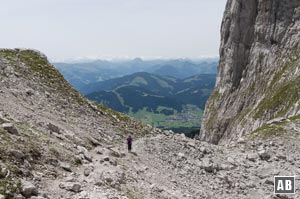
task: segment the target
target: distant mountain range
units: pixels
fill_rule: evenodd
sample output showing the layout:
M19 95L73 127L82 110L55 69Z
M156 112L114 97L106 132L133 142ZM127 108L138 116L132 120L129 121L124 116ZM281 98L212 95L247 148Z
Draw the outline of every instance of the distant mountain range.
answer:
M126 113L138 119L143 120L148 123L152 123L157 126L169 127L173 127L175 122L179 127L186 126L199 126L200 121L205 104L213 89L215 84L216 76L215 74L210 74L194 75L194 76L182 79L171 77L157 75L144 72L140 72L134 74L118 78L108 80L87 85L83 90L87 93L86 97L90 99L101 103L115 110Z
M127 114L146 123L163 128L178 128L182 133L184 127L191 131L191 127L199 127L205 104L213 89L215 84L218 60L214 59L194 61L186 59L166 60L144 60L137 58L133 60L123 61L105 61L101 60L84 63L54 63L55 66L74 87L90 99L101 103L113 109Z
M147 72L164 76L172 76L178 78L186 78L193 75L200 74L216 74L218 61L217 59L205 59L196 61L187 59L161 60L143 60L137 57L136 59L124 61L113 61L99 60L90 62L82 63L53 63L54 65L74 87L82 92L88 84L111 79L128 75L139 72Z

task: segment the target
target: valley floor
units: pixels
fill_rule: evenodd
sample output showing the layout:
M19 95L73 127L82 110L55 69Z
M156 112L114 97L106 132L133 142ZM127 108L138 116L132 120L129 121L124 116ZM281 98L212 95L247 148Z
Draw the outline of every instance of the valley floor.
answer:
M231 146L217 146L195 140L190 139L178 134L172 134L167 131L160 135L142 138L135 141L132 154L127 152L126 145L108 146L100 146L89 152L83 148L81 152L84 156L88 157L84 164L71 172L65 171L59 178L44 177L40 176L42 180L38 183L40 188L47 194L49 198L89 199L171 199L231 198L251 198L255 199L268 198L300 198L299 178L296 179L296 195L284 196L274 196L273 191L273 176L278 175L300 175L300 160L299 147L296 141L299 137L293 141L278 138L264 143L258 142L241 140L238 144Z

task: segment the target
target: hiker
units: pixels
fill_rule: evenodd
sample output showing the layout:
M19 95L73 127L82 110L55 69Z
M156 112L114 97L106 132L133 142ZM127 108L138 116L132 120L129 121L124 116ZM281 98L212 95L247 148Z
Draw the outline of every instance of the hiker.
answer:
M132 148L132 138L130 134L127 139L128 151L129 152L131 152Z

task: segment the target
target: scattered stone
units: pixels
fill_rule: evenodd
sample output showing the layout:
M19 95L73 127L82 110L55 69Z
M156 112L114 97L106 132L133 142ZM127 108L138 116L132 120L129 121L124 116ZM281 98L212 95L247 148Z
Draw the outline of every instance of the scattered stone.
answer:
M26 181L23 181L22 183L22 187L21 191L22 195L26 197L26 198L30 198L32 196L36 196L38 195L38 191L37 187L30 182Z
M180 152L176 155L181 159L185 159L186 158L184 153Z
M59 185L60 190L61 189L66 189L66 188L65 184L61 183Z
M10 123L10 121L3 116L2 112L0 112L0 122L3 123Z
M205 147L203 146L201 146L200 149L201 152L205 154L207 153L207 151Z
M122 152L120 153L121 157L125 157L126 155L126 153Z
M90 155L86 152L85 154L84 152L84 159L90 162L92 162L92 156Z
M105 161L109 161L111 159L107 156L102 159Z
M240 144L242 144L246 143L245 139L242 137L240 137L237 142Z
M34 196L30 197L30 199L47 199L45 197L41 196Z
M206 158L203 158L202 161L201 168L205 169L206 172L210 172L210 173L214 171L213 164L212 164L210 159Z
M109 161L111 165L116 166L117 166L117 161L115 160L111 160Z
M79 197L80 199L84 199L89 198L89 196L87 192L86 191L82 191L81 193L80 191Z
M57 126L51 123L48 123L47 128L48 126L48 129L52 132L56 132L54 133L60 134L61 132L60 128Z
M22 160L26 157L24 153L20 151L16 150L11 150L10 153L10 155L14 157L19 161L24 161Z
M26 199L20 194L16 196L15 195L15 199Z
M0 127L4 129L11 134L16 135L20 135L18 129L11 123L3 123L5 124L1 124Z
M96 153L100 155L104 154L103 153L101 150L97 149Z
M75 182L77 180L73 177L67 177L65 181L68 182Z
M266 124L269 124L281 122L287 119L283 117L277 117L279 118L275 118L266 122Z
M29 96L35 95L34 94L33 90L29 89L25 91L27 92L25 93Z
M274 185L274 183L273 179L266 179L264 183L266 184L273 185Z
M286 160L287 160L287 157L286 156L282 154L279 154L275 156L279 159Z
M110 177L106 177L105 180L107 183L112 183L113 181L114 180Z
M66 186L65 189L72 192L78 193L82 191L81 189L81 185L79 184L74 184L70 186Z
M102 186L104 183L101 181L97 181L94 185L98 186Z
M269 160L271 157L270 153L265 150L260 151L258 153L259 157L263 160Z
M93 146L98 147L96 146L101 146L100 142L99 142L95 139L92 137L90 137L89 140Z
M61 162L60 165L60 167L64 169L65 171L72 172L72 171L71 167L69 163Z
M121 155L118 151L112 150L109 152L109 155L115 157L120 158L121 156Z
M195 148L195 143L191 141L186 144L190 147L191 147Z
M259 157L257 153L251 153L247 155L247 159L251 161L255 162Z
M7 168L3 167L2 169L1 167L0 173L1 175L0 176L5 176L7 178L8 176L9 178L10 172Z
M89 176L91 172L91 169L87 168L85 169L84 170L84 176Z

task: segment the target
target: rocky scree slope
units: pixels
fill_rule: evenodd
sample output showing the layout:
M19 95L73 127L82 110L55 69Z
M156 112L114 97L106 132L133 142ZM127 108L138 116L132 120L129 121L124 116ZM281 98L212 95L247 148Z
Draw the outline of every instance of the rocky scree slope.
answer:
M0 169L1 173L0 178L0 193L9 198L13 197L13 192L19 191L23 180L40 180L45 177L54 178L60 177L63 173L61 168L69 170L83 163L83 161L90 161L88 154L82 153L83 149L89 150L97 146L104 146L116 143L121 143L128 134L132 134L136 137L146 133L152 129L139 123L131 120L126 116L96 104L91 103L72 88L58 71L49 63L44 55L37 51L16 49L12 50L6 49L0 49Z
M299 98L300 100L300 74L299 70L300 64L300 1L296 0L228 0L222 23L221 34L220 60L218 70L218 75L216 87L206 106L205 115L202 124L200 139L217 144L224 144L237 139L248 132L256 131L259 135L263 135L267 134L271 136L272 132L279 134L284 134L287 126L293 125L293 121L300 113ZM286 121L279 126L273 122Z
M182 135L166 132L160 134L146 136L134 141L134 153L124 153L122 145L116 145L110 148L97 147L89 152L93 158L92 162L85 163L77 170L65 173L65 178L59 178L46 181L42 186L46 187L45 192L50 193L52 198L67 198L78 199L82 198L101 199L119 198L124 199L197 199L212 198L261 199L299 198L299 187L296 188L296 195L290 196L273 194L273 175L300 175L299 163L300 157L298 152L299 132L298 138L291 142L287 139L275 138L264 142L249 140L244 140L228 147L218 146L187 138ZM300 179L296 177L296 185ZM289 147L285 146L289 143Z

